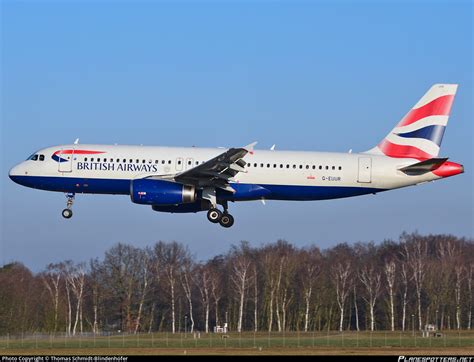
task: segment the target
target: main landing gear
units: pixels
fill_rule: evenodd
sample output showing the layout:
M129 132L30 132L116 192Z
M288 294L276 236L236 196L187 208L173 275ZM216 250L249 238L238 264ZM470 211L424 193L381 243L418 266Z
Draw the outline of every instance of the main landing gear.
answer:
M234 219L232 215L228 213L227 203L223 204L224 208L224 212L223 212L218 209L214 207L209 210L207 214L207 217L210 222L215 223L219 223L222 227L229 228L234 224Z
M73 214L72 210L71 209L75 198L75 194L73 193L66 193L67 202L66 207L62 212L62 216L67 219L71 218Z

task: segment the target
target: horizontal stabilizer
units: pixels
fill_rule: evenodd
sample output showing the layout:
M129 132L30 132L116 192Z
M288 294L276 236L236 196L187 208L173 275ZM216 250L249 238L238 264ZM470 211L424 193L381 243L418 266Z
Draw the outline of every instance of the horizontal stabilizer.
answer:
M447 158L432 158L427 160L416 163L409 166L404 167L399 170L410 176L416 176L424 174L433 171L437 169L449 159Z

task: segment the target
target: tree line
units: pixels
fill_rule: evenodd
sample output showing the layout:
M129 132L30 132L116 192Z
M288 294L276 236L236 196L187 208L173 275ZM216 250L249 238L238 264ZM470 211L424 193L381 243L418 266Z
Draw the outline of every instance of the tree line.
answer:
M359 330L404 330L421 329L427 324L434 324L441 329L472 329L474 259L474 240L447 235L425 235L403 233L398 240L386 240L379 244L370 243L340 244L322 251L316 245L300 248L284 240L255 247L246 242L231 246L228 252L206 261L197 261L182 243L158 241L153 247L140 248L120 243L109 249L102 258L78 263L70 261L49 264L42 272L35 274L19 262L3 265L0 269L0 335L38 332L51 333L62 332L72 336L84 332L94 333L123 331L128 333L200 331L208 333L216 326L226 323L231 331L280 332L286 331Z

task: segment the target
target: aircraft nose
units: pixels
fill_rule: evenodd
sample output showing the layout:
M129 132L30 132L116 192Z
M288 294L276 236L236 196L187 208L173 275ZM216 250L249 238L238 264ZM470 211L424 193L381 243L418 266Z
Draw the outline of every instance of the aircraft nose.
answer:
M12 167L9 172L9 178L13 181L17 183L18 183L18 178L20 175L19 165L15 165L17 166Z

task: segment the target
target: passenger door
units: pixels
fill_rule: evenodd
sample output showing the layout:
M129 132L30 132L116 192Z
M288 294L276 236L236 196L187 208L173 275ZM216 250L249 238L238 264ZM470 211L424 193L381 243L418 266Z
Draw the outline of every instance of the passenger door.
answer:
M61 151L56 155L59 157L58 166L58 171L61 172L72 172L72 169L74 157L74 149L70 149L66 150L61 149Z
M359 162L358 175L358 182L361 183L371 183L371 158L369 157L360 157L358 161Z

